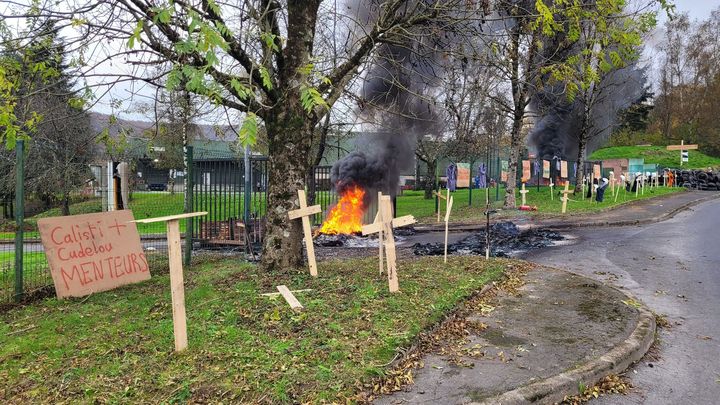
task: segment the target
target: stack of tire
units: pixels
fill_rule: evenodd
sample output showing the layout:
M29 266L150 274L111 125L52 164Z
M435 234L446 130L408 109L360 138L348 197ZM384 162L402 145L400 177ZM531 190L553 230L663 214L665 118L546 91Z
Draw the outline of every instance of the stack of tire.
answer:
M707 171L701 170L674 170L676 184L679 186L699 190L709 190L713 191L720 190L720 172Z

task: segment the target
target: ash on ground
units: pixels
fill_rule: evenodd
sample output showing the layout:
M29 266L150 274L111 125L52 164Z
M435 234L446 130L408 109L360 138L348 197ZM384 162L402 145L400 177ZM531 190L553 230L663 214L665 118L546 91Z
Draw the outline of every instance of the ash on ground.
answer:
M363 248L378 247L378 240L377 235L370 235L366 236L350 234L319 234L313 241L315 246L322 247L336 247ZM392 230L395 242L400 242L404 240L406 236L410 236L416 233L412 227L408 228L400 228Z
M496 257L509 257L518 253L550 246L555 242L564 239L558 232L546 229L530 229L522 231L513 222L502 222L491 225L490 239L490 255ZM448 246L448 254L465 255L485 255L486 243L486 233L484 229ZM411 247L415 255L444 255L444 243L433 243L423 244L417 243Z

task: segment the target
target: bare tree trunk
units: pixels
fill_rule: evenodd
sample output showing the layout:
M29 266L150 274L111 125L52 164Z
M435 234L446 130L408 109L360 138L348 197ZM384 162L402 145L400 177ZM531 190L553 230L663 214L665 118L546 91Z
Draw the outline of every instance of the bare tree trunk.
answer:
M70 203L70 197L68 192L64 192L66 193L63 193L61 211L61 215L64 216L69 216L70 214L70 207L69 209Z
M285 271L303 266L303 238L301 221L289 221L288 212L299 208L297 190L304 189L307 175L308 157L312 138L313 124L307 120L302 111L294 111L290 108L299 104L287 100L285 111L269 115L265 120L269 136L269 180L267 196L267 202L266 230L262 255L262 267L268 271Z
M508 165L508 175L505 192L504 203L504 208L511 209L516 207L515 191L516 185L517 171L520 154L520 150L522 146L522 124L524 117L524 112L520 112L520 115L517 111L514 118L511 136L510 153Z
M587 149L587 145L589 130L589 109L586 107L583 118L579 140L578 147L577 166L575 183L576 185L574 192L576 195L582 193L582 183L586 150Z
M425 162L427 166L427 179L424 186L424 199L433 199L433 192L435 189L435 176L437 165L437 160L433 160L429 162Z

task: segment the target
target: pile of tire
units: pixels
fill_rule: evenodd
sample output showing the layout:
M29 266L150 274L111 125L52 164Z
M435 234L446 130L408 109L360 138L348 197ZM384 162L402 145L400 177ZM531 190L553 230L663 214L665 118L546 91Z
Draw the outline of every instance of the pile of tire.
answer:
M699 190L709 190L713 191L720 190L720 172L707 171L703 170L674 170L676 184L679 186Z

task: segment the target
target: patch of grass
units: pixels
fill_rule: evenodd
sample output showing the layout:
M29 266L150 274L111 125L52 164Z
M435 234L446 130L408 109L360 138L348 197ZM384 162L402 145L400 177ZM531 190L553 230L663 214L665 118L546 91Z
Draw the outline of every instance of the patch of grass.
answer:
M663 146L618 146L596 150L589 158L595 160L631 158L644 158L646 164L658 164L663 168L667 167L674 168L693 168L706 169L709 167L720 168L720 158L706 155L698 150L693 150L689 151L689 161L680 166L680 151L669 151Z
M664 195L673 193L687 191L683 188L674 188L664 187L652 188L646 187L645 193L635 197L635 193L627 192L621 189L616 202L609 188L606 192L604 201L599 203L579 195L568 195L572 201L568 201L568 214L588 213L599 212L630 202ZM551 200L549 187L540 187L530 186L526 195L527 205L538 207L536 211L502 210L492 215L492 219L522 217L545 218L562 215L562 204L560 190L557 186L553 190L554 195ZM484 222L485 199L484 190L473 190L473 206L467 205L467 190L459 190L452 194L454 198L454 204L450 220L454 222ZM495 190L491 190L491 205L494 210L502 207L503 201L494 201ZM431 212L429 216L421 217L421 222L435 222L438 218ZM521 201L519 188L516 192L516 202L519 207ZM434 209L434 201L424 200L426 205ZM402 215L401 210L402 204L398 202L398 215ZM501 200L505 191L501 189ZM444 201L441 209L444 215ZM477 192L478 199L474 199ZM421 212L426 213L429 208Z
M366 259L320 262L317 280L303 271L273 275L236 259L199 264L186 270L186 291L189 349L181 354L173 354L172 312L168 276L155 274L151 281L79 299L63 300L49 299L0 315L0 396L5 402L104 402L167 403L176 402L287 403L350 402L363 385L384 374L399 348L409 346L421 331L430 327L465 298L489 282L499 279L510 261L480 259L476 257L451 257L445 266L440 257L399 261L400 293L389 294L386 279L378 275L376 259ZM294 313L281 298L260 297L260 293L273 292L278 284L285 284L292 290L309 288L313 291L296 294L306 310Z

